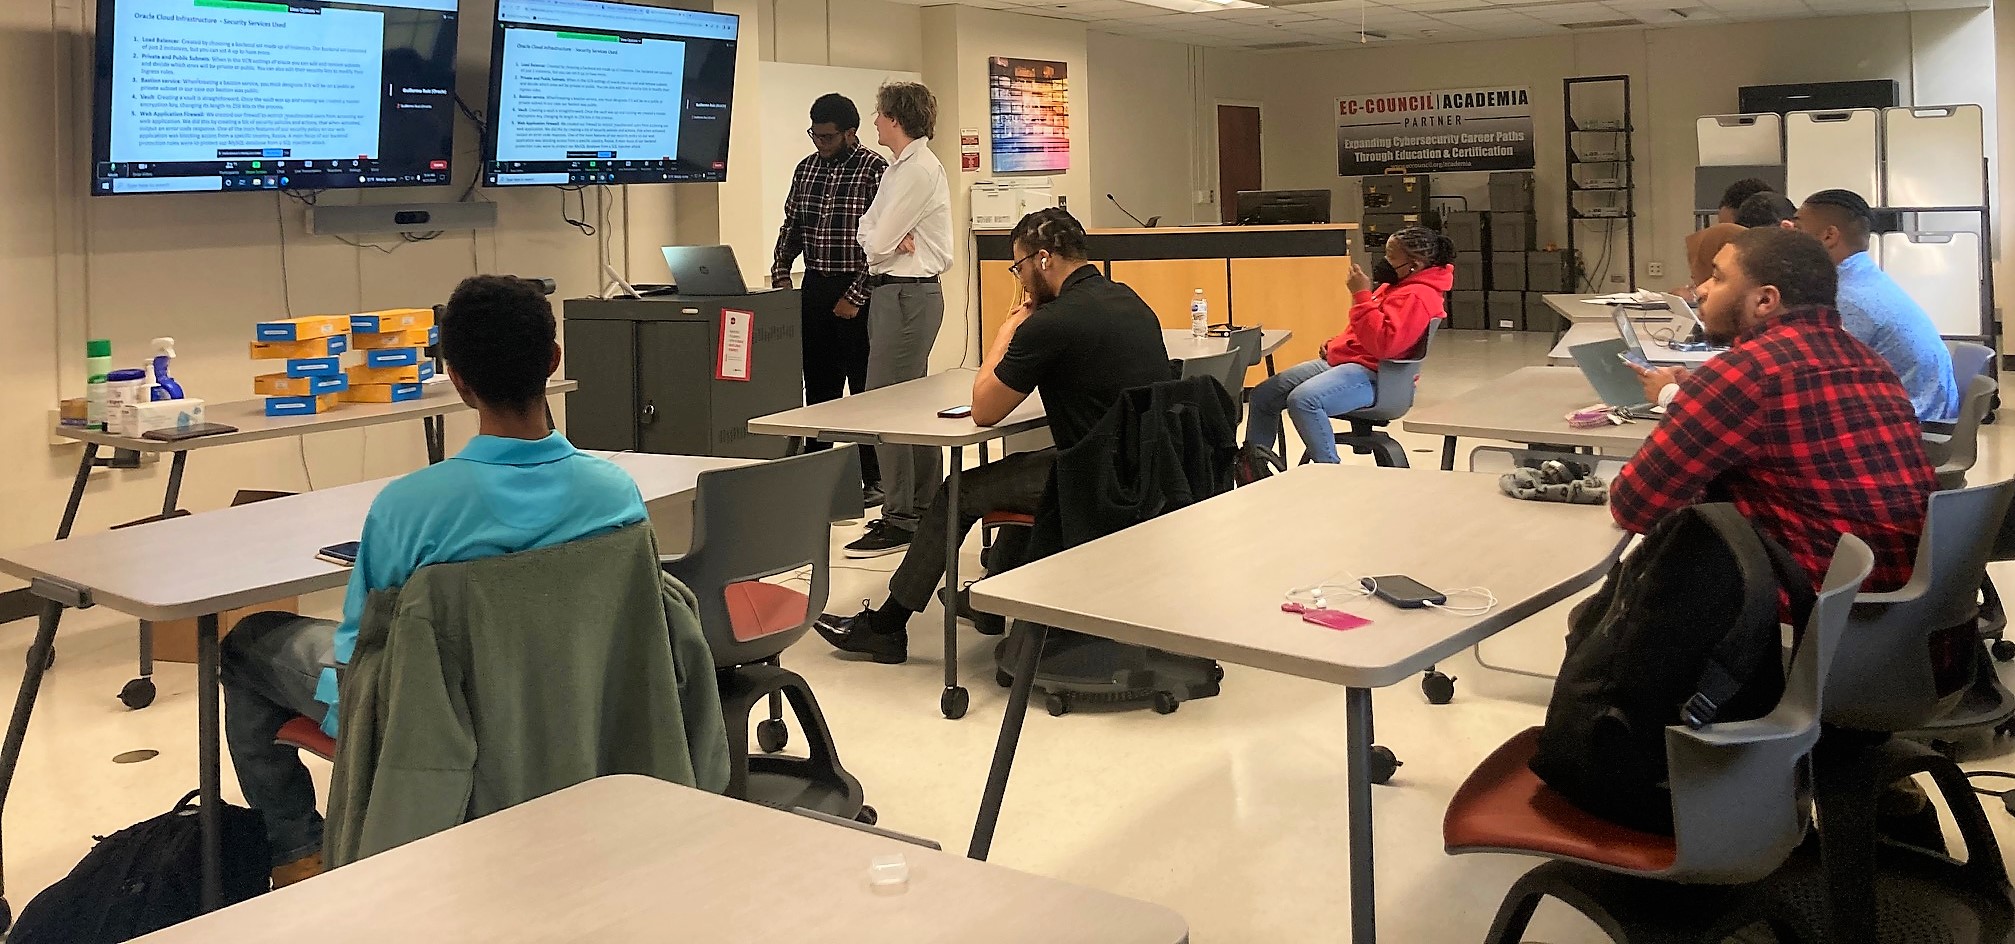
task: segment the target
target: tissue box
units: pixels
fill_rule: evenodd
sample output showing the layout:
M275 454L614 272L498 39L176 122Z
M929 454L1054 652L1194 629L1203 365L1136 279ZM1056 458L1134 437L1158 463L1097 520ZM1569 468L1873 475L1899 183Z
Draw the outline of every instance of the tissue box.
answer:
M434 313L431 308L403 308L353 314L348 317L348 331L358 334L375 334L434 326Z
M205 423L204 400L195 398L185 398L176 400L151 401L123 403L108 413L108 431L116 435L136 437L155 430L184 428Z
M350 381L346 375L319 374L306 376L291 376L281 373L256 376L254 383L254 393L265 396L316 396L340 392L348 388Z
M273 342L277 341L296 342L344 334L350 330L351 318L341 315L321 315L257 323L255 337L258 341Z
M359 350L433 346L439 343L439 326L428 327L404 329L380 333L359 333L354 336L352 346Z
M265 402L264 412L267 417L278 417L312 415L328 412L336 408L338 404L338 394L326 394L317 396L268 397Z
M252 343L250 349L251 359L284 359L328 357L344 354L350 349L348 335L338 335L305 341L292 342Z
M290 359L285 362L285 377L342 376L341 358L335 356L323 357Z
M361 384L353 386L338 396L343 402L385 403L403 402L420 398L423 393L422 385L416 381L411 383L377 384Z
M423 358L420 348L409 348L366 350L366 366L373 368L412 366L419 364Z
M345 372L350 383L354 385L373 384L422 383L432 379L436 369L431 361L423 360L415 365L387 367L353 366L346 368Z

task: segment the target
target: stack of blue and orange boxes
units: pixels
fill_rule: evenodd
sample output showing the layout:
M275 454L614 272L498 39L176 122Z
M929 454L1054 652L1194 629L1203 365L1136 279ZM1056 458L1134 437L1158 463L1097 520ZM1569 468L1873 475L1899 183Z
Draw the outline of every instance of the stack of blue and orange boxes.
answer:
M251 345L251 357L256 360L285 360L284 371L255 377L254 392L265 397L264 415L271 417L315 415L335 409L349 383L341 364L342 355L349 349L350 317L342 315L322 315L263 322L256 326L255 340Z
M423 384L434 375L434 367L424 350L438 343L439 334L431 308L405 308L362 313L349 316L347 327L352 336L352 346L364 355L364 364L350 366L345 372L346 390L338 396L349 402L392 403L420 398L423 392Z

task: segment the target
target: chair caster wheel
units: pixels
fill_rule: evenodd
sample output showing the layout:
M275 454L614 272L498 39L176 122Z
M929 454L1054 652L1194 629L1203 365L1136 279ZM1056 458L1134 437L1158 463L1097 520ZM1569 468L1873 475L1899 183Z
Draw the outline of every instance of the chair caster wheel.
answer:
M1013 676L1004 670L996 669L994 678L997 686L1004 689L1011 688L1013 684Z
M1990 650L1995 660L2001 662L2015 661L2015 640L2002 639L1994 641Z
M1370 750L1370 783L1382 785L1388 783L1398 768L1404 765L1389 748L1381 745L1373 745Z
M854 821L863 825L874 826L878 821L878 813L874 807L864 804L855 816Z
M1153 697L1152 708L1158 714L1166 715L1174 713L1179 707L1180 703L1171 692L1157 692Z
M1451 702L1455 691L1455 678L1437 671L1431 671L1421 679L1421 689L1428 702L1433 705L1444 705Z
M947 719L954 720L960 719L966 714L969 704L969 693L964 687L953 687L945 689L941 696L940 705L942 715Z
M1210 680L1214 685L1223 681L1225 673L1221 665L1213 663L1210 672Z
M771 754L781 751L787 746L789 739L789 729L781 719L767 719L758 723L756 730L758 745L761 751L767 754Z
M151 677L134 678L124 685L118 696L121 703L131 710L137 710L145 708L152 704L156 697L156 687Z
M1050 692L1045 695L1045 705L1049 714L1054 717L1060 717L1068 713L1072 707L1071 700L1067 693L1057 692Z

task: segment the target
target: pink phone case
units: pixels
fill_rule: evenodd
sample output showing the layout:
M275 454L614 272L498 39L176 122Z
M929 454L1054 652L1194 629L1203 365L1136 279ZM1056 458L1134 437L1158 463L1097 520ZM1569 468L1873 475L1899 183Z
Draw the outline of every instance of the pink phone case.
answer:
M1306 609L1301 614L1304 622L1339 630L1348 630L1369 624L1371 620L1341 611L1325 609Z

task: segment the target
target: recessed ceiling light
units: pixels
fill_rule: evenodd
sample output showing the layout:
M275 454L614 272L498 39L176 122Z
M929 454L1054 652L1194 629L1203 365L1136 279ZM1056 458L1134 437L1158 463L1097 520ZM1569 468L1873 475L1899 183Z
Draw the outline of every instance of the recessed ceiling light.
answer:
M1181 13L1203 13L1234 9L1257 9L1265 5L1247 0L1128 0L1131 2Z

